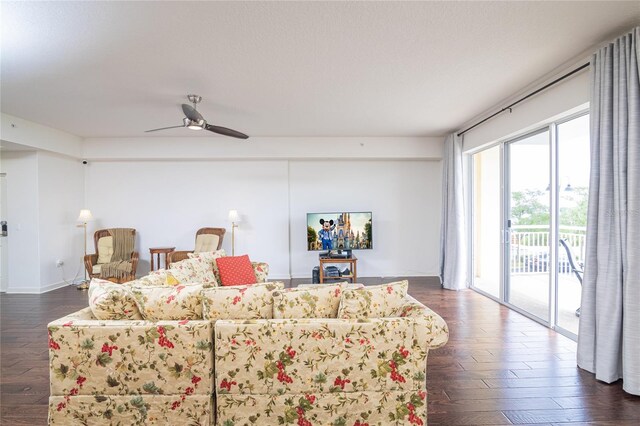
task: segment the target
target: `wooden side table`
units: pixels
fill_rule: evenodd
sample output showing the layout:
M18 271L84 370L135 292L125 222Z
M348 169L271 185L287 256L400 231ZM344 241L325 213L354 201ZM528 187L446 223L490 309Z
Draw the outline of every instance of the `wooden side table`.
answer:
M349 279L353 283L355 283L357 279L357 258L354 256L347 258L340 258L320 257L319 261L320 263L320 277L319 279L320 283L324 283L326 279L327 280L340 280ZM324 268L326 264L350 264L350 274L337 277L324 277Z
M164 259L165 269L167 266L167 258L168 254L173 252L175 249L175 247L155 247L153 248L149 248L150 253L151 257L150 264L150 270L152 271L156 270L154 263L154 256L155 256L158 269L160 269L160 255L164 253Z

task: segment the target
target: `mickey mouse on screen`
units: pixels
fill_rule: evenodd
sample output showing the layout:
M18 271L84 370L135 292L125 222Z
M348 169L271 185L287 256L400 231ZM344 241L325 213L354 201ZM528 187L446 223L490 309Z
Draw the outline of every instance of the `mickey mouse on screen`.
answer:
M321 240L322 244L322 250L332 250L333 231L336 226L333 220L327 221L323 219L320 219L320 223L322 227L318 234Z

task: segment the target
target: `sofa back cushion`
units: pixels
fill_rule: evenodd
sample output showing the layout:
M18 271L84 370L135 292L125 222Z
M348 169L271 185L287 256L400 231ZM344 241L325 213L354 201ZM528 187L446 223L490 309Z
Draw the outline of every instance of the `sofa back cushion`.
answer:
M343 286L339 284L324 284L322 285L294 288L273 292L274 307L273 318L278 319L309 318L336 318L340 303Z
M211 251L189 253L187 254L188 258L192 259L193 258L197 258L202 259L209 262L211 269L212 269L218 283L220 283L220 277L217 265L215 259L226 256L226 253L224 249L219 250Z
M251 262L248 255L241 256L230 256L217 258L216 262L220 275L220 283L224 286L254 284L257 282L255 273Z
M343 291L337 317L345 319L374 318L380 318L394 316L398 310L403 305L408 289L408 280L401 281L375 286L369 286L358 289L346 289Z
M251 285L235 286L226 286L207 288L203 290L203 318L207 320L230 319L269 319L273 317L273 292L284 289L284 283L280 282L268 282Z
M218 282L211 267L210 262L202 258L197 257L184 260L170 264L169 271L179 283L201 283L204 287L217 286Z
M129 291L128 286L118 284L105 280L95 278L91 280L88 293L89 305L93 314L97 319L104 320L137 320L143 319L133 296Z
M181 284L174 286L160 285L156 286L150 285L132 285L129 287L142 316L146 320L154 321L161 320L195 320L202 319L202 296L203 284Z

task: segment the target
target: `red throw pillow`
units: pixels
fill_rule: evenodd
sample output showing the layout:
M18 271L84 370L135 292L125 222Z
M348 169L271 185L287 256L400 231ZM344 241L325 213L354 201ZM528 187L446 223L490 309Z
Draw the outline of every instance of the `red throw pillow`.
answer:
M220 277L221 285L226 286L238 285L255 284L257 280L250 260L247 254L242 256L232 256L222 257L215 259L219 271Z

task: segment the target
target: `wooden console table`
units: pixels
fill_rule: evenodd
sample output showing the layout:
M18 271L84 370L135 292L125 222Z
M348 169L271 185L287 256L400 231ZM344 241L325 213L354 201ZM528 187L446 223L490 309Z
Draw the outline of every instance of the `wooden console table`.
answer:
M175 249L175 247L155 247L149 249L151 255L150 266L150 270L152 271L156 270L154 263L154 255L156 258L156 262L159 270L161 264L160 259L160 255L164 253L164 260L165 268L167 268L167 258L168 254L173 252Z
M320 257L319 261L320 263L320 275L319 279L320 283L324 283L326 279L327 280L351 280L351 283L355 283L357 279L357 258L354 256L347 258L340 258ZM349 264L350 271L350 275L344 275L337 277L324 277L324 269L326 264Z

